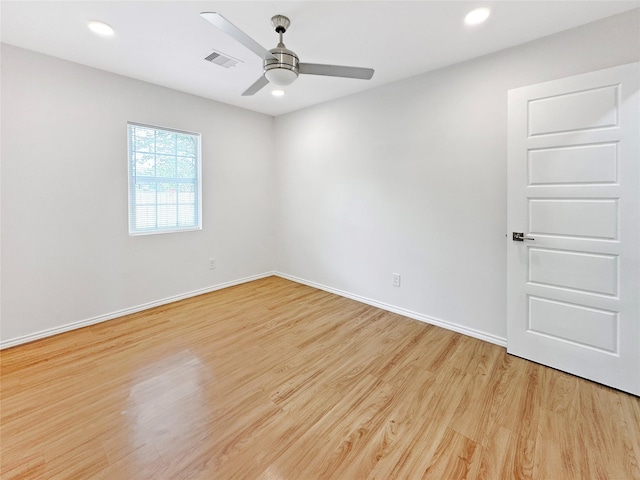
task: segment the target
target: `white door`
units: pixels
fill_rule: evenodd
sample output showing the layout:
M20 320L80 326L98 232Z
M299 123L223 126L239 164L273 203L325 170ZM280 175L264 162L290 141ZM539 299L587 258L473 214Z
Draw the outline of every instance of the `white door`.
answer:
M639 91L640 64L635 63L508 91L508 276L507 327L508 352L636 395L640 395L640 99ZM513 240L512 232L523 233L523 241Z

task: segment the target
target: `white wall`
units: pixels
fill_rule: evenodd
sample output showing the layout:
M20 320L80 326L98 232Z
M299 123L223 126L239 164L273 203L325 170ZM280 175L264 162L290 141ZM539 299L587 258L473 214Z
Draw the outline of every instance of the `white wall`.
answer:
M2 299L1 338L4 345L65 329L71 324L96 321L147 304L273 271L273 140L273 118L6 45L2 45L2 148ZM127 228L127 120L200 132L203 146L203 230L196 232L130 237ZM217 270L208 270L208 257L217 257Z
M374 303L503 344L506 336L506 197L507 89L640 60L640 23L638 10L387 86L276 118L276 182L279 244L277 268L286 276ZM402 274L402 287L391 287L391 272Z

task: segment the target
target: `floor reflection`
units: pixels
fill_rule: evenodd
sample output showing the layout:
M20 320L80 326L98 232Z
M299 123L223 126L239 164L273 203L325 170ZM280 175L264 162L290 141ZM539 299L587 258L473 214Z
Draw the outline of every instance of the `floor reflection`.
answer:
M206 385L212 381L212 375L205 364L189 350L183 350L178 353L160 360L137 371L130 392L125 413L129 420L131 439L136 446L153 442L162 456L166 448L172 448L172 441L180 438L182 443L201 427L207 416L207 406L205 390Z

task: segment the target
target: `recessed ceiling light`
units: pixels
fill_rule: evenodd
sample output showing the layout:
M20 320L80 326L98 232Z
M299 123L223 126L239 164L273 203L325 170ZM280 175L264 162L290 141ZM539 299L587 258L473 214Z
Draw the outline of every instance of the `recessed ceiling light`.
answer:
M96 21L90 21L87 25L90 30L97 34L104 36L110 36L114 35L114 31L112 27L102 22Z
M280 97L284 96L285 92L283 90L275 89L277 90L272 90L272 92L271 92L274 97Z
M464 20L466 25L477 25L485 21L489 17L490 13L490 9L485 7L480 7L482 8L477 8L471 11L466 15Z

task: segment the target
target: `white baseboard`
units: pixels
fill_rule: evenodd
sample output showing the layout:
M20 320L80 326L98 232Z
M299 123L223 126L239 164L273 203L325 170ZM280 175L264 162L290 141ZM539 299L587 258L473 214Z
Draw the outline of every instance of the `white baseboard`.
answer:
M268 272L231 281L165 298L155 301L143 304L87 319L67 324L15 338L0 341L0 350L58 334L92 325L149 309L218 290L275 275L275 272Z
M0 350L58 334L92 325L177 301L271 276L276 276L341 296L388 311L393 312L426 323L431 324L497 345L506 347L506 339L467 327L428 316L402 308L320 284L280 272L267 272L264 273L180 294L144 304L56 327L15 338L0 341Z
M273 274L282 278L345 297L388 311L395 313L426 323L431 324L500 346L506 347L507 343L506 338L500 337L443 320L431 317L406 309L381 302L320 284L290 275L278 272L274 272Z

